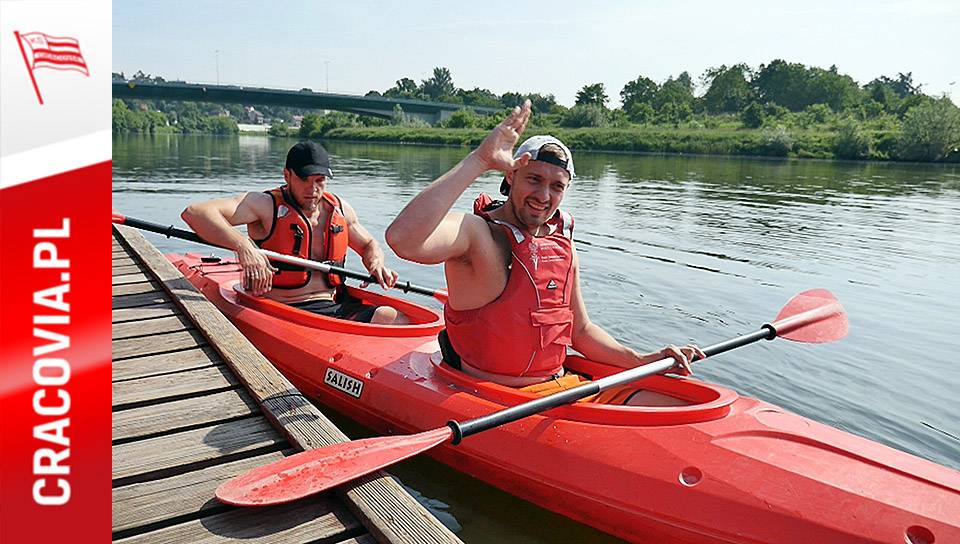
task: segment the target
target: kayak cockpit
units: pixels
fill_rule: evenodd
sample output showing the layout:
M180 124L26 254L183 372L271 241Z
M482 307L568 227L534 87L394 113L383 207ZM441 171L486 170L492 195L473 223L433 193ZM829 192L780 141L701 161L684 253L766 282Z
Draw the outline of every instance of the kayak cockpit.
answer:
M443 328L443 318L440 311L405 300L353 287L347 286L348 294L366 304L393 307L408 318L409 325L379 325L346 320L316 314L264 297L255 297L243 289L240 280L241 269L236 261L205 257L194 253L189 253L183 256L169 255L171 261L189 279L196 275L216 277L216 281L208 284L204 289L217 287L221 297L242 308L249 308L288 322L322 330L377 337L401 337L434 336Z
M238 303L244 306L286 321L313 328L331 331L362 335L384 337L407 337L437 335L444 325L442 315L439 311L408 301L352 287L347 287L348 294L366 304L377 306L389 306L408 317L409 324L401 325L380 325L335 318L312 313L268 298L252 296L240 287L239 281L222 284L221 290L229 290Z
M679 378L657 375L635 382L636 394L624 395L631 398L630 405L597 403L588 400L555 408L546 413L557 418L582 422L612 425L677 425L717 420L727 415L738 396L736 392L719 386L688 378ZM444 363L438 352L429 360L436 378L450 383L454 389L478 396L506 407L533 400L541 395L475 378ZM567 357L564 367L589 379L596 379L618 372L619 368L571 355Z

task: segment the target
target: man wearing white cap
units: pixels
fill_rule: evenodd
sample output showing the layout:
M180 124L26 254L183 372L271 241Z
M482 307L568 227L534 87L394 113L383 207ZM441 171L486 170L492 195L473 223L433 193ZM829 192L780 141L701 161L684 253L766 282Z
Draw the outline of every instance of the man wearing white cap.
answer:
M591 359L630 368L669 356L677 361L680 372L688 372L691 359L704 356L697 346L669 346L655 353L641 354L619 343L590 320L580 292L578 259L573 240L573 218L558 208L575 174L572 154L562 142L550 136L533 136L511 153L531 116L529 100L501 122L473 152L416 196L396 218L386 232L387 242L401 258L424 264L443 263L450 297L444 309L447 330L439 336L445 362L477 377L518 388L550 381L563 375L563 364L568 346ZM499 203L482 193L475 201L473 215L449 211L457 199L480 176L491 169L505 172L500 191L508 200Z

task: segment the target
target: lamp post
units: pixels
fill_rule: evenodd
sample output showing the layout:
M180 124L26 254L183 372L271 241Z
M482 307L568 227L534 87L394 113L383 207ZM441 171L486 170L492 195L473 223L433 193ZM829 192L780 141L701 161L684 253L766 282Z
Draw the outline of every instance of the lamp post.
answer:
M326 82L326 92L329 93L329 66L330 62L329 60L325 60L324 62L325 66Z
M219 71L219 50L215 50L216 73L216 83L219 87L220 82Z

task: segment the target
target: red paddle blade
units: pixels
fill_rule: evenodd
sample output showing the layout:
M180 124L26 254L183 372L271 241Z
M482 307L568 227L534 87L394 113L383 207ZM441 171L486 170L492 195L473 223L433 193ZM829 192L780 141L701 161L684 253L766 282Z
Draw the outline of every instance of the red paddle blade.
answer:
M287 503L328 489L378 470L422 452L452 438L453 432L450 427L446 426L413 435L378 437L340 443L325 447L306 451L248 471L220 485L215 494L221 502L238 506L257 506Z
M780 312L772 325L777 332L777 336L789 340L807 343L824 343L839 340L848 334L848 323L845 311L833 294L824 289L814 289L800 293L790 300Z
M126 217L118 212L114 211L112 213L112 222L115 223L120 224L124 224L126 220Z

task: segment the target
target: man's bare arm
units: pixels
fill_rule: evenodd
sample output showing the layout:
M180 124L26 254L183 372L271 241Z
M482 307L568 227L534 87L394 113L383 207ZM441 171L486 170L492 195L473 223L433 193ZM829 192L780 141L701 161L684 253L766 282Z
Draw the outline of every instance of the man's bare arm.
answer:
M411 200L389 227L386 233L387 242L401 258L427 264L435 264L467 255L471 249L473 237L481 232L477 223L459 213L449 213L454 203L477 178L488 170L510 171L519 163L524 166L530 157L526 155L515 161L512 156L512 150L530 117L530 104L527 100L523 106L517 108L486 137L479 147Z
M384 253L379 244L364 226L360 223L356 212L346 201L341 199L341 202L348 227L348 239L350 248L361 256L362 262L367 271L377 279L379 284L385 289L393 288L399 276L395 271L387 267Z
M272 288L273 269L269 263L249 237L237 230L235 226L259 223L262 227L272 220L272 200L269 195L262 193L245 193L234 197L211 200L192 204L182 212L181 217L200 237L214 244L233 249L244 272L244 285L258 297Z

